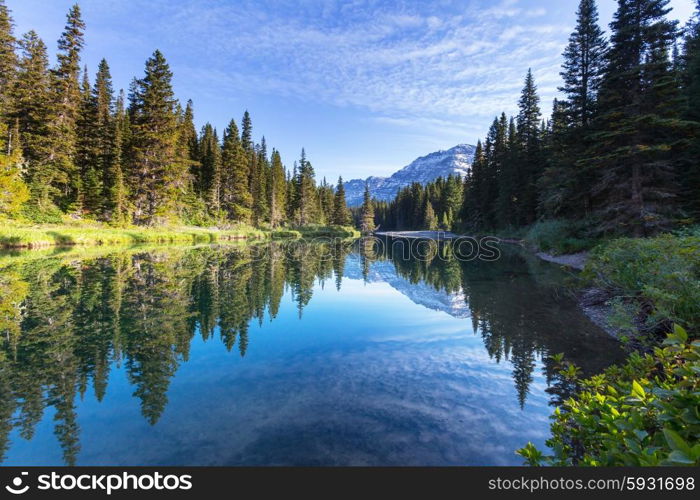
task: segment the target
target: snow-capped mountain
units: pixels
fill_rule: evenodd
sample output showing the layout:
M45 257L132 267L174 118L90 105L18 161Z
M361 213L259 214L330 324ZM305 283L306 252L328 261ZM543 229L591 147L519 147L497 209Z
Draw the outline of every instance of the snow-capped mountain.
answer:
M410 164L388 177L371 176L364 180L360 179L355 179L345 182L346 199L349 206L361 205L366 182L369 186L370 192L373 198L389 201L395 197L399 190L416 182L425 184L439 177L446 177L450 175L457 175L464 177L471 166L476 146L465 144L460 144L447 150L434 152L416 159Z

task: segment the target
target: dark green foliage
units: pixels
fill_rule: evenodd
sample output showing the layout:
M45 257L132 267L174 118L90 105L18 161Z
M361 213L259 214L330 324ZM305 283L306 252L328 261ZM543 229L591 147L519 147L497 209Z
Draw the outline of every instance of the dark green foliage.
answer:
M12 81L16 75L18 59L15 51L17 42L13 34L13 21L4 0L0 0L0 118L6 110L7 95Z
M598 24L598 11L594 0L581 0L577 12L577 22L575 31L571 34L568 44L563 54L564 60L561 74L564 84L560 89L567 96L564 104L567 122L574 127L586 127L595 115L598 92L603 74L606 45L603 33Z
M672 44L677 36L675 23L666 19L668 0L619 0L612 27L611 47L607 55L607 65L599 96L599 115L593 123L593 142L582 165L595 174L594 192L596 209L602 221L601 230L642 236L655 233L671 224L677 196L676 173L677 157L685 147L686 124L679 120L679 96L668 55Z
M525 240L532 245L538 250L554 254L571 254L591 249L596 244L596 240L589 237L590 232L591 222L586 220L552 219L539 221L531 226L525 235Z
M50 159L59 175L52 179L58 191L57 204L64 210L78 208L82 196L81 189L82 181L76 162L77 134L77 124L81 108L80 69L80 54L84 45L84 33L85 25L82 20L79 6L75 4L69 10L64 31L58 42L57 66L51 73L51 105L54 109L53 119L49 124L52 140L50 154Z
M23 156L27 163L26 179L32 193L32 203L42 210L51 208L53 199L59 193L55 187L56 181L65 182L65 174L57 169L55 163L50 160L53 140L49 125L54 120L46 46L33 30L24 35L19 44L21 51L17 74L9 90L10 101L9 118L18 124L19 133L22 139Z
M700 422L696 411L700 404L700 378L696 375L700 367L700 343L690 342L684 329L677 326L661 347L646 355L633 354L623 366L614 365L601 374L587 379L579 378L577 368L559 355L555 357L562 380L575 388L574 395L565 401L555 412L551 426L552 436L547 442L554 455L546 456L531 443L516 452L531 465L582 466L617 466L700 465Z
M242 128L240 140L243 148L246 153L251 154L253 151L252 128L252 123L249 112L246 110L244 113L242 121Z
M334 197L333 208L332 224L346 226L351 224L351 216L346 203L345 192L342 177L339 177Z
M248 157L240 139L235 121L231 120L223 135L222 164L222 207L227 213L229 218L234 221L247 223L251 220L253 200L249 186Z
M198 188L200 195L207 205L211 214L218 219L221 207L222 163L222 152L216 130L208 123L203 127L198 144L199 162L198 160L200 176Z
M250 167L251 190L253 197L253 220L256 225L260 225L269 222L269 202L268 193L270 178L270 163L267 154L267 146L264 136L260 144L256 146L251 158Z
M271 157L270 176L268 186L268 201L270 224L273 228L278 227L286 218L287 192L287 185L285 169L282 163L280 154L277 150L273 149Z
M307 159L304 148L302 150L295 182L294 217L297 224L301 226L317 222L319 215L319 205L317 196L314 170L311 164Z
M542 134L540 128L540 116L539 99L531 70L528 70L519 103L519 113L517 118L518 152L516 156L517 180L519 186L516 204L519 224L531 224L536 219L537 201L538 194L537 189L537 183L542 171Z
M598 23L597 7L593 0L581 0L578 8L576 27L563 54L564 60L561 74L564 84L560 89L566 96L566 100L555 100L548 132L544 142L545 154L545 169L539 181L539 214L544 217L577 216L589 214L592 208L592 189L594 179L590 171L582 168L578 161L583 156L587 144L593 142L589 139L591 122L596 115L598 104L598 94L605 67L605 53L607 45Z
M175 181L185 173L175 171L175 156L178 127L178 117L176 113L176 103L171 85L172 74L164 57L160 51L156 50L151 58L147 59L144 79L135 80L130 97L129 113L130 121L129 162L129 185L134 207L133 216L136 223L149 225L154 224L170 216L169 206L174 198Z
M700 123L700 71L700 2L697 2L695 15L688 27L685 40L683 55L679 60L681 64L682 117L695 123ZM700 156L700 132L696 128L692 133L690 146L687 154L683 157L679 168L680 172L681 194L684 206L695 218L700 217L700 164L697 160Z
M699 336L700 314L700 239L699 235L679 236L664 235L655 238L645 239L618 239L595 249L585 272L587 276L595 286L605 289L613 295L623 297L637 316L635 320L646 330L653 332L662 329L669 329L671 322L683 326L693 336Z

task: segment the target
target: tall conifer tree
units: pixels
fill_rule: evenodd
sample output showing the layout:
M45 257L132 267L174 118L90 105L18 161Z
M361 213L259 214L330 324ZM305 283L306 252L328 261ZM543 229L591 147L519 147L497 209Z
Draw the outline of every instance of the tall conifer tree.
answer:
M332 224L344 226L351 224L351 216L346 202L345 191L342 176L338 178L334 199L333 217Z
M47 210L51 205L55 192L55 180L63 174L56 169L55 163L51 161L52 141L49 125L53 120L48 62L46 46L34 31L29 31L20 42L21 54L17 75L10 88L10 119L18 124L19 134L22 139L23 156L27 164L26 176L34 202L43 210Z
M55 178L54 182L60 194L56 200L62 209L70 209L80 198L80 177L76 163L77 123L79 116L81 100L80 79L80 54L84 44L84 33L85 25L81 17L80 7L76 4L69 9L64 30L58 42L57 65L52 72L53 102L55 109L54 119L50 125L53 142L50 160L61 175Z
M18 61L16 51L17 42L13 33L13 21L10 12L5 3L5 0L0 0L0 119L7 110L7 99L10 85L15 76L17 69Z
M375 229L375 217L374 208L369 189L369 187L366 183L363 198L363 202L361 210L360 225L360 229L364 235L373 232Z
M270 181L268 189L270 218L270 225L274 228L280 225L286 219L286 208L287 190L286 175L279 151L273 149L271 157L270 177Z
M519 113L517 119L517 129L519 137L519 146L520 152L518 164L518 182L520 187L518 195L519 201L519 223L524 224L529 224L535 221L538 201L537 182L543 169L541 153L541 143L539 98L532 73L529 68L526 76L525 83L519 102Z
M227 211L229 219L241 223L249 223L252 216L252 208L253 200L250 192L248 180L248 156L242 145L239 135L238 128L234 120L231 120L223 135L222 162L222 207Z
M578 7L576 28L570 36L568 44L563 54L564 58L561 75L565 84L559 89L566 94L566 106L569 118L574 126L587 126L594 115L597 96L603 74L605 62L606 43L603 33L598 24L598 12L595 0L581 0Z
M172 214L169 202L175 198L174 188L176 179L186 173L174 170L175 149L178 129L178 118L176 112L176 103L171 85L172 73L162 53L157 50L146 62L145 77L136 81L131 93L129 114L131 120L130 133L130 186L134 207L134 221L140 224L153 224L163 217L167 217Z
M600 229L640 236L653 233L669 225L669 217L676 200L675 171L679 144L677 137L684 125L677 120L679 107L668 55L670 47L676 38L676 23L667 19L668 0L620 0L612 24L611 48L608 53L606 70L601 86L599 101L601 113L595 124L592 144L583 165L594 173L596 179L594 190L597 211L603 223Z

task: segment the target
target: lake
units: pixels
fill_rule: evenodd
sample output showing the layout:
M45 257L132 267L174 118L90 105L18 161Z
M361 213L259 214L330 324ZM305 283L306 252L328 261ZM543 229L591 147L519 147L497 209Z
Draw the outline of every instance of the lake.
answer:
M561 352L589 375L622 358L618 345L584 316L565 287L573 275L515 248L504 248L496 261L462 261L445 248L421 259L355 242L306 243L295 241L249 245L112 249L56 250L0 256L0 331L4 340L0 354L0 449L4 465L519 465L523 462L513 451L530 441L542 448L549 433L549 414L567 389L548 356Z

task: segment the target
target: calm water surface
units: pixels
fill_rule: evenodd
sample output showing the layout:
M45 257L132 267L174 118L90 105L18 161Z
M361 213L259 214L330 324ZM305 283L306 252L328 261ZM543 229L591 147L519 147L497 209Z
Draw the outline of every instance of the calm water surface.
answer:
M52 257L0 256L0 331L4 340L0 352L0 450L4 465L256 465L279 464L318 465L384 465L521 464L513 450L530 441L542 447L548 434L548 415L563 389L546 356L561 352L590 374L619 359L618 346L582 315L561 287L568 275L554 266L511 251L495 262L460 262L448 253L429 262L378 255L349 243L306 246L294 243L252 246L107 250L92 254L57 253Z

